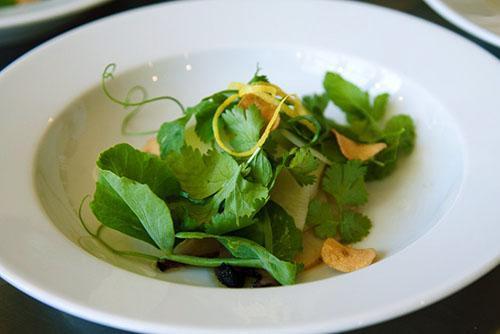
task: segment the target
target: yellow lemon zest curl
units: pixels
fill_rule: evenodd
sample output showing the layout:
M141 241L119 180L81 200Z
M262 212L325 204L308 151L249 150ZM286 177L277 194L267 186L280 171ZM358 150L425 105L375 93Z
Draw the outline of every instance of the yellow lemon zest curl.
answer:
M265 143L279 118L279 113L282 111L292 118L299 116L310 114L303 106L299 98L295 95L286 94L280 87L270 83L260 82L252 84L246 84L237 82L233 82L227 88L238 92L228 97L216 110L212 122L212 126L215 140L221 149L235 157L245 157L250 156ZM222 139L219 129L219 118L228 106L239 98L248 94L253 94L268 103L276 107L273 114L260 138L257 142L251 149L241 152L235 151L226 145ZM311 131L315 131L314 125L306 120L300 122L308 127ZM289 99L293 108L284 103Z

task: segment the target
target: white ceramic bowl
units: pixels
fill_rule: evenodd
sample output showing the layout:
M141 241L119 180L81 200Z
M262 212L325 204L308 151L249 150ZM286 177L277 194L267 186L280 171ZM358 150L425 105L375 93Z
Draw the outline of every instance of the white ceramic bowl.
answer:
M71 16L80 12L108 1L110 0L44 0L39 2L0 8L0 45L18 42L30 38L34 38L54 29L68 20Z
M495 0L477 0L473 1L467 0L424 0L428 5L446 19L471 34L500 48L500 2Z
M500 122L499 108L500 66L497 60L465 39L421 20L376 7L347 2L323 1L184 1L145 8L92 23L46 43L9 66L0 76L0 133L2 172L0 176L0 273L4 279L37 299L70 313L99 323L142 332L298 332L338 331L371 324L426 306L473 281L498 263L500 255L498 218L500 209L488 202L500 196L495 166L500 161L492 152L500 134L495 128ZM304 94L320 90L322 77L327 70L337 71L371 92L391 92L391 112L412 114L417 124L418 138L416 150L389 179L370 185L370 204L365 208L375 225L370 235L361 245L379 249L383 260L363 270L340 276L323 267L300 277L301 284L286 287L234 290L215 287L211 272L198 269L159 274L148 264L115 257L91 242L78 223L75 211L83 196L94 191L93 166L99 152L117 142L127 141L140 146L147 138L123 138L118 132L124 112L105 98L98 87L101 72L110 61L119 65L110 89L123 97L131 86L141 84L151 95L168 94L180 98L187 106L234 80L245 81L253 74L257 61L269 77L289 91ZM151 105L133 126L144 129L158 127L160 122L177 116L170 104Z

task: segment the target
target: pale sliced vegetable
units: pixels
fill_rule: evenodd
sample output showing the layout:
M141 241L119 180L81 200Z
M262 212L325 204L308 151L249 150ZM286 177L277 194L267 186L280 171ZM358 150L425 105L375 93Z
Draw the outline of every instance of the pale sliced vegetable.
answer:
M321 251L321 256L325 264L341 272L351 272L365 267L371 264L376 259L376 253L374 249L358 249L348 246L343 245L333 238L329 238L324 241Z
M381 151L387 147L387 144L381 142L372 144L365 144L356 142L341 134L335 130L332 130L336 137L340 149L342 153L347 159L352 160L359 160L364 161L368 160L372 158Z
M150 138L142 149L142 151L156 155L160 156L160 148L156 138L152 137L154 138Z
M218 256L222 248L219 242L215 239L209 238L204 239L188 239L184 240L177 245L174 249L174 254L178 254L194 256Z
M196 149L200 150L200 152L204 154L209 150L211 149L211 145L200 140L199 136L197 135L195 131L195 127L193 126L188 125L185 129L185 140L186 144Z
M316 181L314 184L306 186L300 186L288 170L284 169L277 178L276 183L271 194L271 199L274 201L287 211L287 213L293 217L296 227L300 230L304 229L305 222L310 200L315 197L318 192L319 184L325 165L322 162L314 173L316 177Z
M304 270L309 269L321 263L322 261L321 256L321 252L323 244L323 240L315 236L313 229L309 229L303 233L303 251L296 256L295 261L304 265Z

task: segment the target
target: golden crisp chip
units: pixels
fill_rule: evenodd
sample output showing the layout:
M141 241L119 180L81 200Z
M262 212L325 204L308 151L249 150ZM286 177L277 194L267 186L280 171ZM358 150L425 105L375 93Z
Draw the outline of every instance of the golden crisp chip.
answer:
M145 152L157 155L160 155L160 148L156 138L150 138L147 142L145 146L143 147L142 151Z
M329 238L324 241L321 251L321 256L325 264L341 272L351 272L365 267L371 264L376 257L376 253L374 249L358 249L343 245L334 239L333 238Z
M388 146L384 143L365 144L356 142L350 139L336 131L332 129L332 131L335 135L340 149L342 153L347 159L352 160L359 160L364 161L370 159Z

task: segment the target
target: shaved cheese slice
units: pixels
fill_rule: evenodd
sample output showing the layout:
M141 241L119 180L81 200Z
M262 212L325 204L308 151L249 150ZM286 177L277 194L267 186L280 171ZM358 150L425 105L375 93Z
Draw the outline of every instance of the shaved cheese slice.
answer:
M321 263L322 262L321 255L321 251L323 244L323 240L315 236L315 234L311 228L303 233L303 248L302 252L297 255L295 259L296 263L302 263L305 270L309 269Z
M303 230L305 223L310 200L315 197L318 192L320 181L325 165L321 164L315 172L316 180L317 180L314 184L306 186L300 186L288 170L284 169L277 178L276 183L271 194L271 199L285 209L289 215L293 217L296 226L299 230Z

